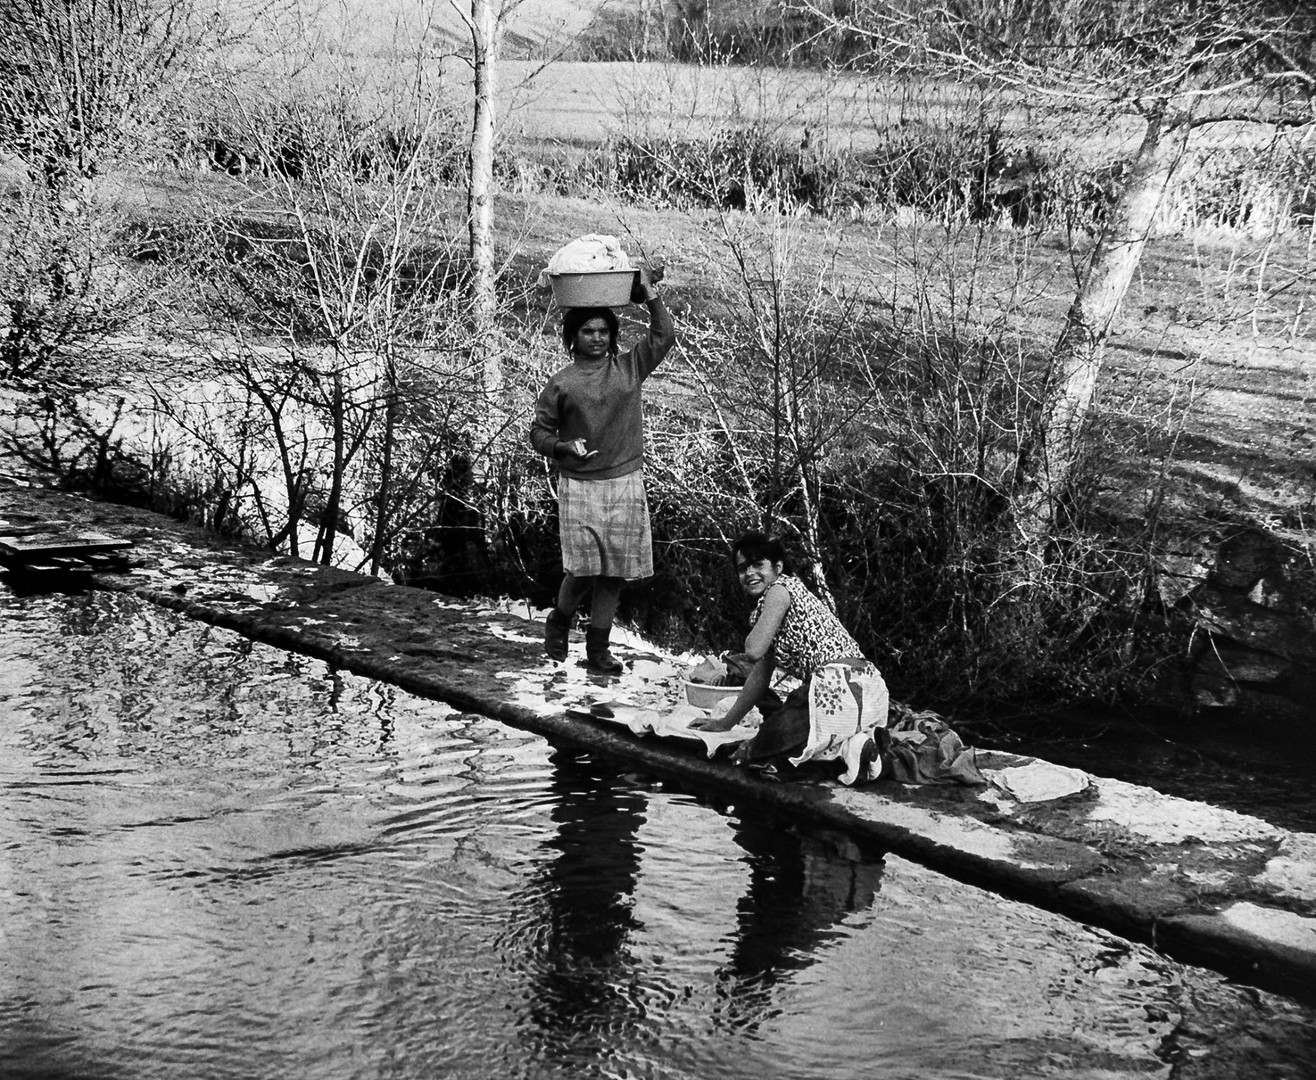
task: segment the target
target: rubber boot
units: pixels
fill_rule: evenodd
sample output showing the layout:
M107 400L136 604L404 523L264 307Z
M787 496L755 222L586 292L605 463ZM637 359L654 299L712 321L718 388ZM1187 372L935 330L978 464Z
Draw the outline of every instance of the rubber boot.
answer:
M610 628L600 629L590 627L586 632L586 656L588 668L597 673L612 675L619 674L623 669L622 663L615 658L609 648Z
M569 616L563 614L555 607L548 614L545 623L544 652L551 660L562 661L567 658L569 650L569 631L571 620Z

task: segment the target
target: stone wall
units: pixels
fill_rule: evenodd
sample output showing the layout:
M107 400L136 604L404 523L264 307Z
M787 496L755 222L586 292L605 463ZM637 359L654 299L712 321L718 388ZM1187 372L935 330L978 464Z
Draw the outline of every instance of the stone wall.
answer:
M1198 563L1204 572L1178 605L1191 618L1192 627L1179 691L1192 710L1225 708L1258 718L1316 721L1316 569L1311 552L1259 529L1241 528L1226 535Z

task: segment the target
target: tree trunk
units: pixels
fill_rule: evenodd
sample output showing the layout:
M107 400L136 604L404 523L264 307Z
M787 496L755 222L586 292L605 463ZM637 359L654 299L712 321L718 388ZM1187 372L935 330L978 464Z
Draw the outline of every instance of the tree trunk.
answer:
M472 505L476 505L487 543L492 526L481 494L491 490L489 462L496 436L507 413L504 401L501 359L506 343L497 324L498 305L495 289L495 255L493 241L494 146L498 65L505 15L513 5L501 0L471 0L474 84L473 124L470 144L468 208L470 239L471 358L477 368L482 394L471 428Z
M390 517L391 489L394 447L399 409L397 367L390 345L385 362L385 418L378 490L375 495L376 511L373 538L370 551L369 572L373 576L379 573L383 563Z
M640 0L639 8L640 26L640 59L647 60L651 59L652 45L652 26L654 18L654 0Z
M345 472L347 463L346 406L342 374L342 357L336 357L337 366L333 378L332 416L333 430L333 466L329 491L317 541L319 561L324 565L331 565L341 506Z
M1148 115L1145 134L1123 188L1110 212L1108 227L1098 242L1085 279L1073 301L1052 354L1051 379L1039 426L1035 452L1025 455L1026 492L1019 508L1019 520L1026 534L1035 539L1044 535L1053 523L1055 511L1067 485L1103 361L1106 338L1142 256L1152 224L1188 130L1186 124L1168 124L1164 111Z
M496 0L472 0L471 28L474 58L474 115L470 146L468 206L471 274L470 287L475 347L480 363L484 390L492 394L501 383L501 367L497 348L493 346L497 306L495 290L493 230L493 187L495 104L498 53L503 29L498 13Z

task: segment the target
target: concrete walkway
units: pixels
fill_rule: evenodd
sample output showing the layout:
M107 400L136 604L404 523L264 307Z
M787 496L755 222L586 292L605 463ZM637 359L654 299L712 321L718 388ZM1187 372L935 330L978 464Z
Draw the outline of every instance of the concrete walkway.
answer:
M557 665L541 657L539 625L522 612L498 610L262 552L235 548L210 535L146 512L25 486L0 484L0 527L50 521L135 542L131 572L89 576L96 587L122 592L248 636L571 745L625 758L643 769L731 801L841 829L951 876L1156 946L1170 956L1306 1000L1316 1000L1316 834L1288 832L1248 816L1013 755L979 751L979 763L994 782L986 788L904 786L888 781L852 790L838 785L771 782L706 756L703 745L634 734L618 724L566 715L606 700L669 711L678 704L676 660L623 640L614 648L628 668L618 680L597 679L573 662ZM1050 799L1058 781L1072 793Z

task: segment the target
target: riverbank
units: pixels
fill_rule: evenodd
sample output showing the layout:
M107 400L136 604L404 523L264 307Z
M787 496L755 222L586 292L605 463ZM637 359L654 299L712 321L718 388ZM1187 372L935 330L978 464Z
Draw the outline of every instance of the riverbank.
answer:
M1316 983L1316 835L1280 829L1262 820L1099 776L1083 776L1082 789L1062 798L1037 800L1000 782L1009 770L1038 766L1036 758L979 750L980 765L996 781L986 789L919 787L882 783L856 790L829 784L776 784L658 739L634 736L619 725L567 715L606 700L662 710L676 705L679 661L624 638L616 647L628 668L619 680L598 679L572 663L558 665L543 658L535 613L495 608L223 543L209 534L149 512L16 483L0 489L0 521L12 525L43 521L133 541L132 568L127 574L89 574L86 585L127 593L186 615L541 735L550 740L617 757L722 800L760 804L766 811L838 828L954 877L1153 945L1178 959L1212 968L1239 980L1310 1000Z
M1072 296L1070 262L1083 249L1058 232L953 228L895 207L847 225L818 215L784 221L664 206L626 206L601 223L599 199L519 189L500 198L508 347L500 359L505 385L488 405L469 408L467 352L449 341L418 349L435 360L406 375L401 443L387 448L380 399L366 379L340 405L300 391L271 413L259 403L288 377L315 379L332 357L314 345L304 356L265 335L282 308L236 303L233 328L215 333L199 300L238 281L185 271L197 259L215 271L231 263L203 258L216 214L249 242L295 253L318 241L293 227L300 195L254 177L163 171L106 178L104 197L151 242L151 262L124 261L124 274L170 289L173 326L143 317L105 346L85 342L87 371L101 389L0 394L10 438L78 484L152 500L156 508L307 555L334 491L336 560L356 567L360 543L400 577L469 595L474 587L547 600L555 586L551 491L524 441L525 408L560 356L551 304L531 283L564 237L604 229L626 236L633 253L666 264L666 292L683 328L682 346L656 375L647 407L655 533L666 553L653 584L626 592L634 618L654 640L725 637L722 553L708 522L734 533L774 501L771 487L724 462L772 457L774 418L760 411L762 387L786 385L767 361L746 366L739 342L758 337L731 249L746 244L757 264L774 234L791 252L800 288L817 273L824 293L868 298L849 315L798 312L803 340L836 341L858 333L868 346L832 350L820 388L855 364L870 414L815 415L818 433L836 422L818 466L820 520L782 520L782 532L831 537L814 556L853 631L906 697L947 709L1007 701L1049 707L1075 698L1148 700L1167 712L1223 711L1311 720L1316 648L1311 619L1310 453L1312 349L1307 347L1303 292L1276 282L1301 280L1311 253L1300 236L1163 236L1146 255L1110 342L1090 439L1094 472L1075 488L1093 495L1057 550L1067 555L1039 579L998 558L996 495L1009 491L1023 414L973 428L1001 402L1032 400L1036 390L1013 361L975 374L957 342L1011 342L990 356L1044 357ZM1013 296L1016 274L1029 301L956 314L957 281L981 281L976 297ZM955 385L980 405L927 421L918 402ZM457 189L426 189L436 207L421 220L456 221L465 202ZM455 254L422 306L455 301L461 263ZM272 298L306 270L291 254L269 281ZM367 441L350 455L335 454L332 432L347 424ZM468 467L504 478L495 489L471 488ZM447 450L472 440L485 448L477 463ZM436 256L419 228L409 240L416 258ZM248 333L261 341L255 370L242 358ZM498 415L493 441L465 424ZM394 464L382 502L374 462ZM931 322L907 321L914 310L945 311ZM852 489L851 455L865 477ZM867 612L901 612L871 625ZM922 446L913 460L893 448Z

